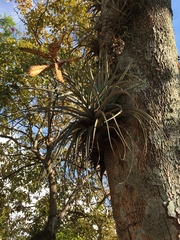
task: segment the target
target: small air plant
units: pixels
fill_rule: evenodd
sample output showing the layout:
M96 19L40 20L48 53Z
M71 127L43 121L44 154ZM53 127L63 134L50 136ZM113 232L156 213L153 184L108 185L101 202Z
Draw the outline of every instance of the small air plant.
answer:
M60 39L48 45L48 53L43 52L37 49L34 49L22 47L18 48L22 51L33 54L50 61L51 63L43 65L36 65L30 66L29 70L28 72L29 76L36 76L42 72L54 68L55 70L57 79L61 82L65 82L64 81L61 70L60 68L66 63L68 63L75 62L81 58L82 57L77 57L64 59L58 60L58 52L60 51L60 47L65 36L65 32Z
M63 114L67 114L70 118L68 123L62 131L57 141L58 151L57 155L61 155L65 148L67 148L67 153L66 158L73 158L75 162L80 159L83 166L85 166L85 162L89 161L93 164L95 168L100 164L101 172L101 177L105 169L104 166L103 151L108 148L114 153L114 148L119 141L121 141L123 148L122 158L124 158L128 148L131 152L131 147L127 140L127 136L131 141L131 134L125 129L124 119L127 118L132 117L136 119L140 125L145 138L146 138L144 120L149 121L153 121L153 119L145 112L137 107L137 106L131 95L133 89L142 83L137 77L133 76L128 73L128 66L123 74L118 75L114 74L115 75L108 79L101 79L101 73L97 73L95 77L89 69L89 76L87 81L78 79L73 79L73 77L67 77L66 82L68 82L71 93L67 96L65 100L67 104L66 106L56 106L58 110Z

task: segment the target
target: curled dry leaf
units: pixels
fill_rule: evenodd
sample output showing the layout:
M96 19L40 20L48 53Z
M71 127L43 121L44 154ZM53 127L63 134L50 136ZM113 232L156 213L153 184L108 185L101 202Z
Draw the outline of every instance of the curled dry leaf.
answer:
M29 76L36 76L42 72L43 71L49 68L51 66L49 65L35 65L37 66L32 66L30 67L28 72Z
M23 47L19 47L20 50L24 52L30 53L41 57L47 59L51 59L51 56L50 55L43 52L39 50L35 49L27 48Z
M55 62L54 66L55 64L55 69L57 78L60 82L64 82L64 81L61 70L60 70L57 62Z

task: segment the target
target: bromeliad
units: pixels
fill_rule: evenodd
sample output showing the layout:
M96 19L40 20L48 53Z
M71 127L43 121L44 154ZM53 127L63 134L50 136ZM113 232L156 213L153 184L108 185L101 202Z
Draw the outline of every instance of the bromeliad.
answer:
M48 45L48 49L49 53L46 53L39 50L35 49L20 47L19 49L22 51L29 53L34 54L52 62L53 63L42 65L33 65L30 67L28 72L29 76L36 76L42 72L50 69L55 68L55 70L57 78L60 82L64 82L64 81L61 70L60 69L61 66L66 63L70 63L78 60L82 57L77 57L65 59L58 60L58 53L60 49L60 46L64 38L65 34L63 34L61 38L59 40L52 43Z

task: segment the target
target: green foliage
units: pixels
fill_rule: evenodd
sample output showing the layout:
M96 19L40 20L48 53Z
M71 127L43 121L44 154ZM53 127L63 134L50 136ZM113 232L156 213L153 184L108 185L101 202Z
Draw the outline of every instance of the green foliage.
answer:
M72 236L74 235L70 232L69 234L68 229L67 231L63 233L61 232L57 234L57 240L63 240L61 239L66 240L82 240L84 239L78 236L76 237L77 236Z
M96 210L88 214L89 213L78 212L74 214L73 218L68 221L65 225L63 229L61 227L58 234L57 235L57 239L66 239L68 240L73 239L77 240L84 239L90 240L95 239L117 240L115 230L112 223L112 217L107 214L103 213L103 208Z
M88 11L89 3L85 1L81 1L75 0L71 1L58 0L54 1L47 1L46 3L38 2L31 7L23 11L24 17L24 23L28 33L27 37L31 38L31 41L35 42L39 48L44 42L45 44L54 42L56 40L61 39L62 33L66 32L66 36L63 43L66 47L62 49L61 53L62 55L64 51L69 54L77 45L78 41L84 39L88 34L90 37L91 27L91 23L89 19L90 15Z
M7 17L5 13L4 16L1 16L0 14L0 42L1 42L8 37L10 37L14 35L17 30L15 27L16 25L12 18L13 17L8 16Z

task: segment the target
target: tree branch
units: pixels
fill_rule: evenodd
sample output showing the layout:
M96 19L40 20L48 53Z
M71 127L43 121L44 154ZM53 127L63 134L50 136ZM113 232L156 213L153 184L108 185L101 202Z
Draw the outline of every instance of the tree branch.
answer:
M6 176L3 177L3 179L7 179L12 177L22 170L22 169L33 166L39 163L37 162L33 163L31 163L21 167L17 170L11 173Z

